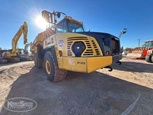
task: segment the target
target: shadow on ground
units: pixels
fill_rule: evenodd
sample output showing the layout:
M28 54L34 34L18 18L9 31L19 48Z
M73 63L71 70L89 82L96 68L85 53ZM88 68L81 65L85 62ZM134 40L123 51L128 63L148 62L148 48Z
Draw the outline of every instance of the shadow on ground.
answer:
M2 107L1 115L58 115L120 115L137 99L140 93L140 98L137 104L131 112L131 114L135 114L150 115L153 113L153 90L148 88L144 87L125 81L98 72L94 72L90 74L86 74L80 73L69 72L68 76L63 81L56 83L52 83L48 81L43 70L39 70L33 67L29 73L20 76L11 86L12 87L6 99L6 100L11 98L18 97L24 97L32 99L37 102L37 106L34 110L27 112L11 112Z
M153 64L142 63L134 62L122 62L122 64L120 65L117 64L113 64L112 68L113 66L113 70L114 69L125 71L138 72L142 72L153 73Z
M10 62L2 64L0 62L0 67L7 66L15 64L19 64L23 62L28 62L32 62L32 60L28 60L28 61L26 59L25 61L15 62Z
M11 63L0 64L0 67L5 66L7 66L19 63L21 62L17 62L15 63L9 62Z

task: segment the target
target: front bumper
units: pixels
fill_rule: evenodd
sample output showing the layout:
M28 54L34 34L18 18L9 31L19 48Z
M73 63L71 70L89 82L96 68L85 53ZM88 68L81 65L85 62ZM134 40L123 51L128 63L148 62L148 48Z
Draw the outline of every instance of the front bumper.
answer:
M72 71L81 72L90 73L98 69L107 67L108 66L109 66L118 61L122 58L121 57L120 55L115 55L117 56L109 56L93 57L61 57L61 65L59 65L59 68Z
M117 54L119 55L114 55L113 58L113 63L115 63L120 60L122 59L122 54Z

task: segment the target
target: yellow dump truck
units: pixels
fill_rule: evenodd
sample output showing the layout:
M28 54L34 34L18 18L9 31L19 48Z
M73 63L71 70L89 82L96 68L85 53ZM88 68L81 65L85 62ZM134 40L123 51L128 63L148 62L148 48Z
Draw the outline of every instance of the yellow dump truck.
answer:
M65 16L62 20L57 23L57 18L60 18L60 15L65 13L57 12L53 12L43 11L42 14L43 18L53 25L44 32L40 33L35 39L33 43L33 49L35 53L34 58L35 66L39 68L43 67L45 69L47 77L48 77L49 81L54 82L60 81L61 80L65 78L67 74L67 71L71 71L89 73L101 68L110 68L110 72L112 70L111 65L114 63L119 63L122 58L122 54L120 50L120 39L112 34L99 32L86 32L84 29L83 23L74 19L73 18L69 16ZM119 36L122 34L126 33L126 29L124 29Z

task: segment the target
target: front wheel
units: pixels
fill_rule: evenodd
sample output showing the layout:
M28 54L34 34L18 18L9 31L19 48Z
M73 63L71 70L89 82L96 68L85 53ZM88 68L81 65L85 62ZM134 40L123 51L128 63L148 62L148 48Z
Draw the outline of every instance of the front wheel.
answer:
M145 59L147 63L148 62L151 62L151 55L146 55Z
M67 71L62 69L59 69L57 64L56 63L54 58L51 52L50 53L49 51L45 53L44 62L44 64L48 80L51 82L57 82L62 80L66 77L67 73Z
M153 63L153 55L152 53L150 60L151 58L151 63Z

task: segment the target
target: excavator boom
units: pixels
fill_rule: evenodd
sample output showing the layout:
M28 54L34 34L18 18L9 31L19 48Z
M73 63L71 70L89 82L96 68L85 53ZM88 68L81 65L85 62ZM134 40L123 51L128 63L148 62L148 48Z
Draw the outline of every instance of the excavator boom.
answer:
M23 32L24 40L24 44L28 43L27 42L27 36L28 30L28 26L26 22L24 22L24 23L19 29L15 36L13 37L12 42L12 54L15 54L17 49L17 45L18 41L22 34Z

